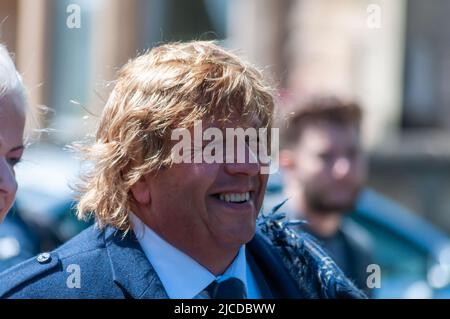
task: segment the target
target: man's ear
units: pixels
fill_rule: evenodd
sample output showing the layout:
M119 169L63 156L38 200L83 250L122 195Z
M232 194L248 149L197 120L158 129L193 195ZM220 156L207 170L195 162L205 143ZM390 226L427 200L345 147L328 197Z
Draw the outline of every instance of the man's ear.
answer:
M143 205L147 205L151 203L150 184L148 175L145 175L140 178L138 182L137 182L131 187L131 191L136 202Z
M279 161L280 167L286 170L289 170L294 168L295 166L295 155L293 151L286 149L281 149L279 155Z

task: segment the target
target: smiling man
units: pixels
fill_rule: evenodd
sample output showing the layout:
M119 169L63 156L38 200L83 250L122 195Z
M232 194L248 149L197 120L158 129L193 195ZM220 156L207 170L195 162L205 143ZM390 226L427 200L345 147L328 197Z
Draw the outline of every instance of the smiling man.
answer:
M234 136L233 152L227 148L219 152L225 161L207 159L195 160L199 153L203 154L209 143L194 143L183 156L187 161L174 161L173 149L177 142L172 133L179 128L193 134L195 121L202 121L203 130L226 133L227 128L271 129L274 104L273 98L259 71L236 56L208 41L162 45L131 61L123 67L101 117L95 143L82 149L93 167L83 178L79 188L78 214L82 219L94 214L96 224L53 252L42 254L0 275L0 296L12 298L289 298L314 297L363 297L326 256L317 259L321 266L317 267L303 247L315 248L314 244L302 239L301 250L294 250L291 256L280 256L281 232L275 246L270 236L271 222L262 223L265 233L256 226L265 191L268 175L263 173L263 164L248 138ZM288 264L296 258L296 265Z

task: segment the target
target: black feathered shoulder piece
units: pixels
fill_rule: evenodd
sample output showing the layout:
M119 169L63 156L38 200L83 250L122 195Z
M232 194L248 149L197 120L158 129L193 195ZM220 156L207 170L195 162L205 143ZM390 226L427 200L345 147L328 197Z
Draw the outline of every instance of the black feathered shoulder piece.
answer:
M285 265L296 281L302 294L307 298L357 298L355 299L367 298L365 294L361 291L351 282L311 235L305 232L298 232L291 228L292 226L304 223L306 221L287 221L286 214L279 211L287 200L286 200L277 205L268 213L261 213L257 221L258 229L271 243L281 256Z

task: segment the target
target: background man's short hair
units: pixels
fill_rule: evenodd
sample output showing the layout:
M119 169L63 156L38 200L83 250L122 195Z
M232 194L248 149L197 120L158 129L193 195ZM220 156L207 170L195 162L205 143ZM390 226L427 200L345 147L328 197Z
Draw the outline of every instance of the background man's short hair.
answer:
M282 147L289 147L296 143L300 138L305 127L311 124L325 122L340 126L355 125L359 128L362 120L363 113L361 108L355 101L349 101L332 96L316 96L307 100L306 102L298 104L294 109L285 119L281 126L281 141Z

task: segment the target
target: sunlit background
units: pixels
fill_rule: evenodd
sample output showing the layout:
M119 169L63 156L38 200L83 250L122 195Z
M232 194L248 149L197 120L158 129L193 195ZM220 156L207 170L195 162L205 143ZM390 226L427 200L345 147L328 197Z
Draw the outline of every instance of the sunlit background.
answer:
M14 55L18 69L23 74L31 106L46 105L50 111L37 118L41 128L47 128L38 141L33 142L17 171L20 188L18 199L31 222L41 224L43 220L53 220L49 212L63 204L72 196L67 183L76 175L79 165L72 155L62 150L64 146L92 133L118 67L145 50L164 42L196 39L217 40L225 47L234 49L263 70L268 78L276 85L280 101L291 101L302 95L325 93L352 97L361 103L365 112L363 130L364 142L370 157L369 191L361 201L361 209L367 213L355 219L373 234L376 253L382 267L382 287L374 295L380 297L449 297L450 225L450 65L450 1L396 0L202 0L32 0L0 0L0 39ZM75 223L60 222L57 236L62 242L79 230ZM282 189L275 177L269 189L268 200L277 197ZM73 23L79 8L80 25ZM48 243L40 243L40 250L52 246Z

